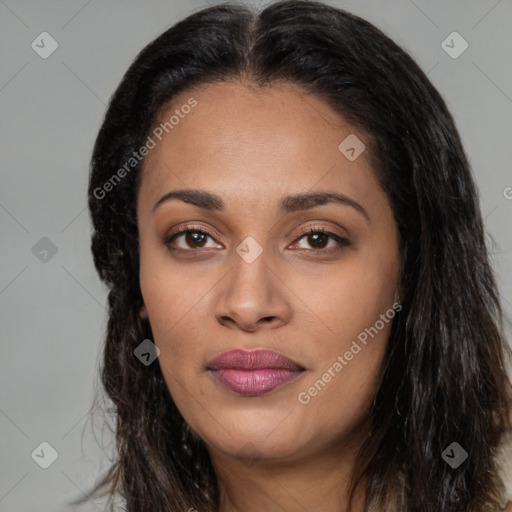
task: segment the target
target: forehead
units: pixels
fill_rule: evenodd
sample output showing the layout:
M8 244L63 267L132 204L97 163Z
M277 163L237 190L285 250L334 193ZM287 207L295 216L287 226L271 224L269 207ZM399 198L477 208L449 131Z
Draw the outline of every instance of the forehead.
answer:
M299 86L281 82L261 90L249 84L233 82L208 84L186 91L175 97L170 105L161 111L152 129L164 126L174 116L172 128L161 130L161 140L154 136L155 147L146 155L138 203L144 207L145 199L157 200L160 194L174 188L207 188L224 196L236 198L246 195L248 200L271 201L274 196L292 192L304 192L315 188L336 187L345 193L357 195L361 198L378 189L369 161L369 155L364 152L354 161L350 161L339 149L340 144L349 137L356 137L368 147L369 141L365 135L351 126L319 98L308 93ZM197 102L193 108L183 108L192 102Z

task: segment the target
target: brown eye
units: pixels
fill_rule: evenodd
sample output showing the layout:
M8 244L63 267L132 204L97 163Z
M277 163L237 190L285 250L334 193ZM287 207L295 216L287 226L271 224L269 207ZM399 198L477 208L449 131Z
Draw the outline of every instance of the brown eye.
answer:
M335 250L345 246L349 246L350 242L346 239L334 233L327 231L322 228L313 228L302 234L299 240L296 244L301 243L300 241L303 240L310 246L310 250L321 252L330 252L330 249ZM307 246L298 248L308 250ZM330 247L327 245L332 242Z
M213 239L209 233L203 230L194 228L195 229L187 229L176 232L164 240L164 244L171 250L183 250L185 251L197 249L207 248L208 238ZM179 247L172 247L173 243ZM180 247L179 244L183 244Z
M350 242L345 238L321 228L311 228L300 236L294 244L298 249L302 249L320 253L327 253L341 249L342 247L349 246ZM165 238L164 243L170 250L190 252L194 250L208 248L221 248L222 246L216 245L212 236L205 230L188 226L187 229L180 230ZM213 245L207 246L209 238ZM303 243L307 244L309 247L300 246Z
M184 239L185 243L192 247L196 246L196 244L200 247L204 247L206 240L206 238L208 235L202 232L194 231L189 231L184 234Z
M328 244L329 240L329 236L324 233L313 233L315 234L311 234L307 235L307 240L308 242L313 248L318 249L323 249Z

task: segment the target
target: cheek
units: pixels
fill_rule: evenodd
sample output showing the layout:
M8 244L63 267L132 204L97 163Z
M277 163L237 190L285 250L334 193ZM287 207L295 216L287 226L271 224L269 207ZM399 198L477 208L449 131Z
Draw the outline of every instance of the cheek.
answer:
M366 328L371 326L393 305L398 279L398 261L396 252L388 249L387 253L362 249L354 252L336 265L332 265L327 273L312 277L304 274L294 281L294 290L298 297L304 298L304 302L311 314L312 320L319 324L315 330L320 329L331 342L325 350L341 349L343 344L355 338Z
M154 339L152 340L160 350L159 362L168 385L171 391L184 379L193 378L202 368L204 354L208 333L205 327L205 317L211 293L215 288L217 277L205 269L201 272L197 269L186 271L174 263L165 253L161 255L156 251L148 251L147 255L141 250L140 275L140 286Z
M398 275L398 263L397 252L389 247L387 253L383 251L358 251L342 265L333 267L328 279L323 280L324 286L312 293L305 279L303 293L309 288L308 305L318 319L316 331L323 334L316 337L315 348L317 354L311 374L301 389L302 398L297 397L299 402L322 417L331 419L325 424L331 428L335 422L359 418L368 406L376 390L376 383L386 348L393 321L397 313L393 308Z
M317 363L294 397L303 418L300 428L305 436L311 436L326 441L342 433L355 432L359 429L360 422L366 418L373 399L378 389L378 379L386 349L395 311L391 310L391 314L386 315L387 308L382 309L374 305L369 309L353 307L338 311L338 317L332 324L337 335L331 337L323 343L317 345ZM381 320L380 314L385 314L385 320Z
M141 243L140 269L139 276L142 296L148 313L153 333L156 338L164 339L166 333L169 334L183 322L191 322L194 317L189 314L200 302L208 288L208 279L206 275L202 286L201 279L192 278L192 271L188 272L177 266L169 256L165 249L151 247L147 249Z
M160 279L156 281L147 281L143 291L143 295L155 343L162 352L161 361L172 363L176 358L188 355L191 356L199 345L199 338L204 330L198 316L201 310L201 300L204 299L205 290L187 286L185 293L178 279Z

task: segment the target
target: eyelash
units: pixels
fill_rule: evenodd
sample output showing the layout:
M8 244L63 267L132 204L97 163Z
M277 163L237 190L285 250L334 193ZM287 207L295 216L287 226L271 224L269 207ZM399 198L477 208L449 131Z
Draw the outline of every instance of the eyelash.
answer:
M334 240L340 245L340 247L327 249L298 249L303 250L317 254L329 254L334 251L338 251L345 247L351 246L351 244L348 239L342 237L321 227L315 227L313 226L298 234L296 240L297 242L308 235L319 234L325 235ZM172 248L171 244L175 239L184 234L191 233L198 233L206 235L214 240L214 236L203 228L197 228L186 224L185 229L173 233L164 239L164 244L170 251L183 253L188 252L193 252L199 250L191 248L190 249Z

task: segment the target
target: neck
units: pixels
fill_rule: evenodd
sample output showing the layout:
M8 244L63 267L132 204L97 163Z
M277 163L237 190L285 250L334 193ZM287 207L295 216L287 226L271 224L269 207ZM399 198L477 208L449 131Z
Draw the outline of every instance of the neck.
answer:
M260 512L261 510L287 512L303 511L328 512L364 512L365 506L364 480L356 489L351 508L349 508L349 488L351 472L354 466L356 450L345 447L330 447L321 452L285 460L273 460L268 458L249 461L235 458L214 450L209 450L219 483L220 501L219 512Z

